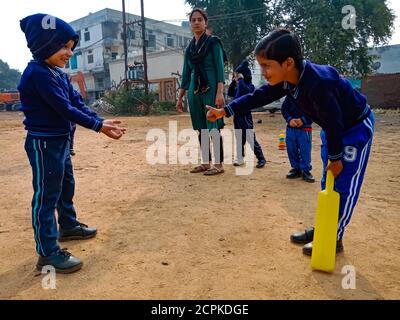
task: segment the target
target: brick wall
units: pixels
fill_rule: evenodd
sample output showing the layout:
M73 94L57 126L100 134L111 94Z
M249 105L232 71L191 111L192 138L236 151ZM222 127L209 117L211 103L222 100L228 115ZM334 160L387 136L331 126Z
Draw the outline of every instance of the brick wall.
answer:
M400 108L400 73L393 74L385 74L368 76L367 78L362 81L361 88L361 92L367 96L368 102L373 108L377 108L390 109Z

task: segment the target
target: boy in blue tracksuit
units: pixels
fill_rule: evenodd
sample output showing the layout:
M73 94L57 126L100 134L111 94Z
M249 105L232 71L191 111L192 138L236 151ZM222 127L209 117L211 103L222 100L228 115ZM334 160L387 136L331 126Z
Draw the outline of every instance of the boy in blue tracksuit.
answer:
M270 103L286 95L307 116L321 127L321 155L324 169L321 187L325 188L326 171L330 169L335 178L335 189L340 195L340 201L337 246L337 252L343 250L342 238L346 226L350 220L359 195L367 165L373 138L375 117L364 96L352 87L349 81L340 76L338 72L332 67L324 65L317 65L303 59L302 50L299 39L296 35L285 29L277 29L261 40L256 47L255 52L257 60L268 83L255 91L232 102L223 109L218 109L208 106L208 120L214 121L225 116L231 116L235 114L244 114L250 110ZM314 232L311 228L302 233L296 233L291 236L292 242L305 244L302 252L307 255L311 255Z
M44 14L36 14L24 18L20 23L21 30L25 33L28 46L32 53L34 59L30 61L23 73L18 87L21 101L21 109L24 113L25 117L23 122L27 131L25 148L33 173L32 223L34 230L34 237L36 244L36 250L39 255L36 269L41 270L43 266L50 265L54 267L56 272L67 273L79 270L82 266L82 262L65 250L61 250L58 241L78 240L91 238L96 235L97 230L77 221L73 200L75 186L70 151L70 140L72 127L75 123L96 132L101 132L114 139L119 139L126 130L117 125L120 121L104 120L91 111L82 101L81 96L73 88L66 74L61 70L72 56L72 52L79 39L75 31L63 20ZM55 215L55 207L58 212L58 222L60 229L58 233Z
M252 82L252 77L248 61L244 60L235 70L234 77L228 89L228 96L232 97L236 99L248 93L254 92L255 88ZM250 111L242 115L235 115L233 119L237 146L237 158L233 165L238 166L243 165L244 149L245 143L250 137L246 134L247 130L254 130L253 117ZM261 168L265 166L266 161L262 149L257 140L254 132L254 146L252 142L250 144L257 159L257 168Z
M311 173L312 168L311 161L312 139L312 121L298 109L288 97L286 97L282 105L281 111L283 116L287 123L286 134L286 144L288 157L292 168L286 176L289 179L294 179L300 177L302 177L304 181L311 183L315 182L315 180Z

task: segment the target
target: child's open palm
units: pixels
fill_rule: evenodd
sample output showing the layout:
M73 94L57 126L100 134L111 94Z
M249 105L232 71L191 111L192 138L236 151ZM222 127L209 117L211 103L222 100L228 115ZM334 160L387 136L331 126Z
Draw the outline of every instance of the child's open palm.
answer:
M111 120L105 120L103 121L103 125L100 131L104 134L111 138L116 139L117 139L121 138L124 133L125 135L126 129L127 128L122 128L118 126L121 122L122 121L117 120L113 120L109 119Z

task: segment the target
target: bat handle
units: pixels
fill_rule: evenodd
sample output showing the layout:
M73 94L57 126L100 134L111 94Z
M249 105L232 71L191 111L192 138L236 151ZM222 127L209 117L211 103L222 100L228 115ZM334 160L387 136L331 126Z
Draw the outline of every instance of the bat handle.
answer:
M325 190L328 190L333 191L334 189L334 178L333 173L329 170L327 170L326 179L326 185Z

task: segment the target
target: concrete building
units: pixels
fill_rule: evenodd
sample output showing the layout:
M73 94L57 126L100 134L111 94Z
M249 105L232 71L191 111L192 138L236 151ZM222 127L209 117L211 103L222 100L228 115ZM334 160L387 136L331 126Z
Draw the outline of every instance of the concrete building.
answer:
M82 72L84 75L87 93L89 101L99 98L103 94L105 90L110 88L112 83L111 81L109 63L115 60L123 59L123 21L122 12L107 8L74 21L70 23L80 36L80 40L69 63L66 67L66 72L72 75ZM192 36L190 29L184 28L171 24L146 18L146 34L147 48L149 53L173 49L184 52L183 50L191 40ZM128 58L138 56L142 54L142 50L141 27L136 22L140 20L140 16L127 13L126 18L128 25L127 35L128 43ZM115 75L115 79L120 78Z
M168 49L168 50L149 53L147 56L149 88L150 90L158 93L158 99L161 101L176 101L178 85L177 80L178 79L177 74L181 74L184 61L184 49ZM124 59L119 59L110 62L109 65L110 77L112 86L116 86L123 80L125 64L124 63ZM143 79L143 67L140 63L143 59L142 55L139 56L128 58L128 65L133 66L137 65L137 67L132 70L128 71L128 79ZM137 69L139 73L133 74Z
M172 73L181 73L182 71L184 60L184 49L170 49L163 51L149 53L147 56L148 68L148 78L150 81L153 80L172 77ZM119 84L122 79L123 81L124 69L124 59L119 59L109 62L110 77L112 84L115 85ZM135 57L130 57L128 60L128 65L133 66L137 62L142 61L143 57L139 55Z
M374 61L375 61L373 66L376 73L383 74L387 74L400 73L400 44L396 45L392 45L374 48L370 49L369 52L370 55L374 55L375 57Z
M373 108L378 108L389 109L400 108L400 45L392 45L370 49L369 54L375 55L373 69L374 67L375 72L362 80L361 85L361 91L367 96L368 102Z

